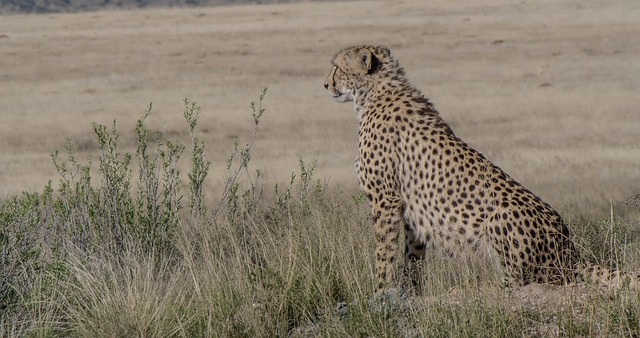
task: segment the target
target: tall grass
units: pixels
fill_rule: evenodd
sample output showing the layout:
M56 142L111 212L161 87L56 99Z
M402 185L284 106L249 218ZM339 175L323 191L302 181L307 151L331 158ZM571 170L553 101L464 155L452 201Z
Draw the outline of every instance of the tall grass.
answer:
M185 99L184 118L192 139L188 146L161 136L154 138L144 122L153 116L151 105L137 123L134 132L139 143L135 154L121 153L118 147L119 133L115 121L111 126L93 125L98 151L94 164L77 160L70 140L65 155L55 152L52 159L61 177L56 186L50 181L42 193L28 193L0 203L0 312L0 336L173 337L374 336L378 337L531 336L639 335L640 302L637 295L627 292L609 294L586 285L558 288L537 286L507 291L498 287L499 271L480 257L430 257L422 268L422 290L381 300L370 298L373 290L373 245L368 208L361 197L325 184L314 176L315 162L301 159L299 169L284 186L263 187L259 170L252 168L253 147L262 117L268 114L263 106L266 89L251 108L254 119L253 133L245 140L235 139L230 157L221 164L206 158L206 145L197 137L197 122L201 108ZM615 218L576 225L577 239L593 250L592 258L603 263L620 264L634 254L630 248L638 241L637 222L625 222ZM211 165L226 165L227 173L221 192L207 195L202 187ZM186 157L191 165L186 175L177 169ZM137 165L135 180L131 166Z

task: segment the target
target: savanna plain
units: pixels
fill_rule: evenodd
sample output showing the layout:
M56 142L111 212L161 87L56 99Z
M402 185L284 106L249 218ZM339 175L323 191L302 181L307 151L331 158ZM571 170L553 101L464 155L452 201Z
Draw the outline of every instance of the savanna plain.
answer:
M333 56L339 49L357 44L385 44L404 67L411 82L430 98L455 133L561 212L584 256L592 262L638 274L640 270L640 10L638 1L405 1L308 2L284 4L0 16L0 336L173 337L323 336L404 337L441 336L545 337L552 336L640 336L640 299L633 289L606 290L592 285L500 287L500 273L479 258L429 256L423 268L423 289L387 299L373 299L373 235L368 207L358 191L353 166L357 143L357 124L352 105L334 103L322 86Z

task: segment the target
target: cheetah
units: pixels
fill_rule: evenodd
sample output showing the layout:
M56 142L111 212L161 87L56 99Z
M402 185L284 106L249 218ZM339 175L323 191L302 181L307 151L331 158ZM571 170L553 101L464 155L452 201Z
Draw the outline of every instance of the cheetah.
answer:
M323 86L338 103L353 101L358 124L358 153L355 164L359 184L371 207L375 236L375 256L376 294L398 286L396 254L400 244L402 228L405 233L405 268L424 258L426 250L436 249L449 254L462 250L488 248L501 266L505 286L538 283L559 284L589 280L607 284L621 281L620 272L584 263L570 237L569 229L557 211L511 177L479 152L457 137L429 100L408 82L404 70L394 58L387 47L359 45L341 50L332 58L332 68ZM637 289L637 276L631 281Z

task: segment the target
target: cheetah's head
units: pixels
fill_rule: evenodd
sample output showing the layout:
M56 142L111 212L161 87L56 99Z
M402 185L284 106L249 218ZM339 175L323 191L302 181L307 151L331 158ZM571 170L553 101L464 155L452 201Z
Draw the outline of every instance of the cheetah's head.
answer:
M385 46L371 46L361 45L344 49L335 55L332 61L333 67L326 79L324 86L335 100L342 103L343 102L353 101L360 90L369 90L375 77L390 58L390 50Z

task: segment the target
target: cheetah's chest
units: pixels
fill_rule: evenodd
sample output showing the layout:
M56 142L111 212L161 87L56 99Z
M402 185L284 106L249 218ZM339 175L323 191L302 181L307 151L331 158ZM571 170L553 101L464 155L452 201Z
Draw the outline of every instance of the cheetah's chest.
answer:
M379 200L383 198L398 198L398 187L397 166L398 160L395 148L397 144L397 136L395 133L394 128L383 121L377 121L367 120L362 123L359 129L359 136L358 153L355 160L355 167L360 186L364 193L368 195L370 200L373 199Z

